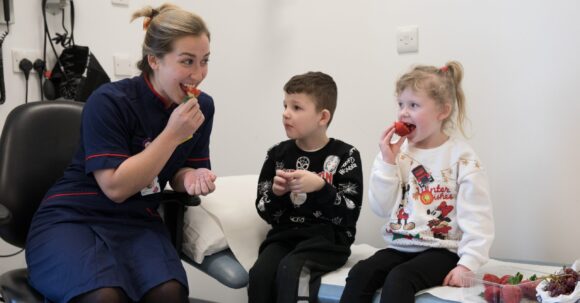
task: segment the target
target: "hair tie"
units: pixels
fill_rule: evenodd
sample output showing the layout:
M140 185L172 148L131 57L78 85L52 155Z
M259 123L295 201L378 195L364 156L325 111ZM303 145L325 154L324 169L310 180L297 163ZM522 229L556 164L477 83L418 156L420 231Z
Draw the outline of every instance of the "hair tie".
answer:
M145 30L145 32L148 28L152 19L159 14L159 11L156 9L152 9L149 17L145 17L143 23L143 30Z
M443 66L439 68L440 71L444 73L448 71L448 66Z
M150 18L153 18L159 14L159 11L156 9L152 9Z
M151 17L145 17L143 21L143 30L146 31L147 31L147 30L149 26L151 21Z

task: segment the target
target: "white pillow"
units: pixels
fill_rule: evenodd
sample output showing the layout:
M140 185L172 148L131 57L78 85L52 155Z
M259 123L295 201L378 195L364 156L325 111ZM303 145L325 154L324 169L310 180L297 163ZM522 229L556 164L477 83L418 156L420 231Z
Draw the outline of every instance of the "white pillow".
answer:
M216 181L216 190L212 193L202 198L201 207L205 209L216 221L225 235L229 247L236 258L243 267L248 271L257 259L260 244L265 238L268 231L271 227L259 216L255 206L258 184L258 175L235 175L229 176L218 177Z
M183 239L182 252L194 261L202 264L204 257L223 250L228 247L224 233L214 217L209 214L203 207L200 206L188 207L184 217Z
M257 259L259 245L264 239L270 227L265 221L260 218L255 208L255 204L258 182L258 175L237 175L233 176L218 177L216 181L216 189L213 193L201 197L201 206L189 207L184 216L183 242L182 251L195 262L201 263L205 257L229 247L236 258L247 271Z

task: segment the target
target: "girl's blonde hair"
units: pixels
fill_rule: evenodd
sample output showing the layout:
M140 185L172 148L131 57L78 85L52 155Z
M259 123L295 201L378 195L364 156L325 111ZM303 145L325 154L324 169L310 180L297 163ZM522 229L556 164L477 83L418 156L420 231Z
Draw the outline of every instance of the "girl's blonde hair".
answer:
M146 6L135 12L132 16L131 21L144 16L143 27L146 33L142 47L142 59L136 64L144 75L151 76L152 70L148 63L147 56L150 55L160 58L173 50L173 43L178 39L187 36L194 36L198 37L205 34L210 39L210 33L203 19L197 15L190 12L186 11L175 5L166 3L157 8Z
M416 66L410 71L403 75L396 83L396 96L400 95L405 89L409 88L416 92L420 91L424 93L429 97L436 101L439 106L443 106L448 103L451 107L451 114L442 122L445 128L454 128L454 118L456 118L455 123L463 135L467 137L465 133L463 125L466 118L465 99L464 93L461 84L463 77L463 68L460 62L455 61L451 61L446 63L443 67L427 66L422 65Z

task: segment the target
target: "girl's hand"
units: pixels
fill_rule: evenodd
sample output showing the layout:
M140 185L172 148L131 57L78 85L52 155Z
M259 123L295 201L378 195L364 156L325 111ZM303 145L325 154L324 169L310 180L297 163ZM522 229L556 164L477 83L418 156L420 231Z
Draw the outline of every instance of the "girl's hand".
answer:
M294 193L309 193L317 191L323 188L325 184L324 179L317 174L306 170L296 170L291 172L287 173L288 178L287 180L290 191Z
M390 126L386 128L381 135L381 139L379 143L379 146L384 162L394 165L396 161L395 162L396 157L400 151L400 147L404 142L405 138L401 137L396 143L391 143L392 138L395 131L394 125L390 125Z
M215 186L214 182L217 178L214 173L209 170L205 168L199 168L197 169L192 169L187 171L184 176L184 186L186 190L189 195L207 195L215 190Z
M455 268L448 273L443 282L443 286L447 286L464 287L462 276L467 272L468 272L472 271L468 268L462 265L457 265Z
M290 191L287 180L286 173L282 170L276 170L276 175L273 180L272 190L275 195L277 196L281 196L285 194Z
M201 125L204 121L205 118L201 110L197 99L192 98L187 102L178 105L172 113L168 121L164 131L168 132L179 144L191 136Z

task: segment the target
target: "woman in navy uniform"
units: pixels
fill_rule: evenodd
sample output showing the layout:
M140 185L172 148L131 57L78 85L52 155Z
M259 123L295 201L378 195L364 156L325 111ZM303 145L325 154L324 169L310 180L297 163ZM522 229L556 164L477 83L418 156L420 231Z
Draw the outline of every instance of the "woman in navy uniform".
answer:
M140 76L104 85L97 89L87 101L83 111L80 146L64 175L47 193L34 217L28 237L26 255L31 285L52 302L188 302L188 287L186 275L179 257L172 245L167 231L157 211L161 191L169 181L174 190L196 195L206 195L214 190L215 175L210 171L209 144L214 112L213 98L203 92L198 98L188 98L187 87L197 87L207 74L208 67L210 34L203 20L198 16L172 5L165 4L156 9L145 7L134 14L133 19L144 17L145 38L143 44L143 56L138 65L142 72Z

